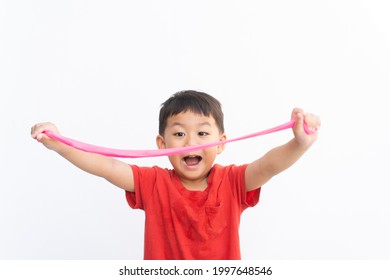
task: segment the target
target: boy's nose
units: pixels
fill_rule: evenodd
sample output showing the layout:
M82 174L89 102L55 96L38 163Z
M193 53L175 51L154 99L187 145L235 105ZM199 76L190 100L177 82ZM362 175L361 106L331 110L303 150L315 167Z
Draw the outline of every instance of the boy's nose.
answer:
M197 145L197 144L196 140L194 136L188 136L186 140L186 142L185 146L192 146Z

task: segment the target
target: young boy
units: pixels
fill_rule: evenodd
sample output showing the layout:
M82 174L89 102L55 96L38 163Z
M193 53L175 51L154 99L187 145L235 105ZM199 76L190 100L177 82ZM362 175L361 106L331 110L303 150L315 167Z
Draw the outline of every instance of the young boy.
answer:
M49 149L53 150L78 167L87 172L104 178L116 186L125 190L128 204L135 209L143 209L145 213L144 259L240 259L239 228L241 213L247 208L256 205L259 200L260 188L275 175L293 165L309 148L316 140L320 122L317 116L305 113L300 109L294 109L291 118L297 120L293 129L294 138L287 143L271 150L263 156L249 164L222 166L214 163L216 158L225 148L221 145L194 152L169 156L173 169L164 169L157 167L141 167L128 164L113 158L81 151L65 145L46 136L42 131L49 130L59 135L57 128L51 123L36 124L31 131L31 135ZM162 104L159 119L159 134L156 139L158 149L196 145L225 140L223 115L219 101L205 93L193 91L183 91L175 94ZM304 120L314 133L309 135L304 132L303 125Z

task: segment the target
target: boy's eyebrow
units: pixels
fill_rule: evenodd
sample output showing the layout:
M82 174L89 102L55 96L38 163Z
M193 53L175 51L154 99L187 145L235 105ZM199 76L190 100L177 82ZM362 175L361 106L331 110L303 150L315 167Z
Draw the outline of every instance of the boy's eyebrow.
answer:
M174 122L170 125L171 127L178 126L183 126L183 124L179 122Z
M203 126L207 125L205 126L210 126L210 127L212 126L210 122L206 121L204 122L202 122L198 124L199 127ZM185 126L185 124L178 122L173 122L171 125L171 127L178 126L183 126L181 127Z
M212 126L210 122L206 121L198 124L200 125L198 126L206 126L204 125L208 126Z

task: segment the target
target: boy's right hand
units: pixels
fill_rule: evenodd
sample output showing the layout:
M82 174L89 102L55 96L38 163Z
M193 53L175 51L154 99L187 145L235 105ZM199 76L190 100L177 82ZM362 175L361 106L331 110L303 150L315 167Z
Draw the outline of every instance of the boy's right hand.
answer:
M39 123L34 125L31 129L31 136L39 142L41 143L47 148L51 150L58 151L62 145L61 143L49 137L43 133L42 132L46 130L50 130L51 131L55 134L60 135L59 131L55 125L49 122L44 122L46 123Z

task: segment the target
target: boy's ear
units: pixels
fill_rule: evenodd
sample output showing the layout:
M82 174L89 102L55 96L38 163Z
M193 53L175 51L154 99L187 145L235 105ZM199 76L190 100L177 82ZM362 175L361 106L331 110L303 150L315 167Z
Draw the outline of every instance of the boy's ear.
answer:
M164 136L158 135L156 138L156 142L158 149L165 149L166 147L165 141L163 137Z
M226 145L224 144L220 144L222 145L218 145L217 150L218 148L217 153L218 154L219 154L223 152L225 148ZM227 139L226 134L222 134L220 138L220 141L225 141Z

